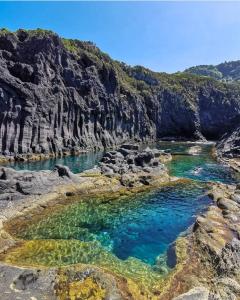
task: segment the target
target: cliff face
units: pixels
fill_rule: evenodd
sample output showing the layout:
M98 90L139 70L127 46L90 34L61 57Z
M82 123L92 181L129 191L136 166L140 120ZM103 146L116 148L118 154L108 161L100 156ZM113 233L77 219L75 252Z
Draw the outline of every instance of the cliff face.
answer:
M66 150L71 150L107 147L132 140L146 141L168 136L195 139L202 137L217 139L224 133L236 124L235 118L240 114L240 88L236 85L229 85L187 74L171 75L152 72L141 67L131 68L122 63L114 61L91 43L61 39L53 33L39 30L35 31L19 31L12 33L2 30L0 36L0 152L4 154L15 153L54 153L58 154Z
M240 126L239 126L232 131L225 134L222 139L218 142L217 147L218 154L220 157L235 158L240 158Z

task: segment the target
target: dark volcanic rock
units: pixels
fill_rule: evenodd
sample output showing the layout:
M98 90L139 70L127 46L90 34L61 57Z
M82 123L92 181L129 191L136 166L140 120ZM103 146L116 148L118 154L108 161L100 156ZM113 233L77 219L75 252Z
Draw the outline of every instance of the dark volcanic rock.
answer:
M240 126L239 126L232 131L224 135L217 145L217 150L219 155L223 157L234 158L240 158Z
M187 74L179 75L172 75L155 73L141 67L131 68L113 60L91 43L62 39L52 32L40 30L30 31L19 30L15 34L2 30L0 34L0 70L1 74L0 83L0 153L5 155L14 154L48 153L61 154L66 151L76 152L80 149L106 147L133 140L138 141L153 140L164 137L180 137L189 139L210 138L218 138L232 126L232 120L239 114L240 108L239 93L239 86L221 84L209 79L201 79Z
M57 165L53 171L41 171L37 172L31 171L17 171L13 169L9 168L0 168L0 200L15 200L23 198L27 196L37 195L41 195L52 191L53 187L58 185L72 182L77 181L77 177L65 166Z
M69 178L74 178L74 174L70 171L69 167L62 165L58 165L60 164L54 166L56 167L53 169L57 171L59 176L62 177L67 176Z
M123 144L118 150L114 151L110 151L105 154L102 159L100 163L100 169L102 174L109 176L115 176L120 177L120 182L125 186L133 186L140 183L140 184L149 185L152 181L158 177L167 177L167 170L165 166L161 162L161 157L163 154L164 158L166 154L160 150L147 148L142 151L139 150L139 146L130 144Z

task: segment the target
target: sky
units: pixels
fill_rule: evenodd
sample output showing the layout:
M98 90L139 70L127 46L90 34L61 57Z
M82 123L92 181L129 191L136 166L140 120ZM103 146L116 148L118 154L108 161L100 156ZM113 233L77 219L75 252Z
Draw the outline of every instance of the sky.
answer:
M240 59L240 2L149 2L59 2L0 2L0 27L4 27L14 31L20 28L29 29L42 28L51 30L64 37L90 41L94 42L103 51L107 53L113 58L124 62L130 65L142 65L155 71L170 72L181 71L191 66L202 64L216 64L226 61Z

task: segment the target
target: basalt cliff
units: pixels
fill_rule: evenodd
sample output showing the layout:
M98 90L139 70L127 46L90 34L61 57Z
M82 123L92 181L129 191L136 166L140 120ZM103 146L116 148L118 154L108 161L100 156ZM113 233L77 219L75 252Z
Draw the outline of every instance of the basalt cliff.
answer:
M106 54L102 52L92 43L64 39L49 31L38 30L10 32L6 30L0 30L0 153L5 155L28 154L47 154L60 155L67 152L74 153L86 149L109 147L131 141L153 141L160 138L205 139L213 139L218 140L223 134L236 126L240 110L240 86L236 83L225 83L216 81L212 79L184 73L171 74L157 73L139 66L131 67L112 59Z

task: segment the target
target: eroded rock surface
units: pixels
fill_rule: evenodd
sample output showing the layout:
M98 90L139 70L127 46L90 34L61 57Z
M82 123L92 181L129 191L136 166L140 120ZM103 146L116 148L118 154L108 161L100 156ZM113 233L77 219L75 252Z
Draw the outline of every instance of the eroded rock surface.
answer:
M221 140L218 144L217 146L218 154L221 156L229 158L240 158L240 127L238 127L223 136Z
M56 165L53 171L48 170L35 172L36 171L17 171L13 169L4 167L0 168L0 202L2 203L5 201L17 200L28 196L45 194L52 191L53 187L62 184L66 184L70 182L77 182L78 180L77 176L70 171L68 167L60 165Z
M203 299L201 294L197 299L218 300L234 300L239 299L240 295L240 210L240 205L238 201L240 193L240 189L239 185L235 186L220 184L214 184L211 194L214 201L215 205L211 205L203 215L197 217L193 230L191 243L191 247L197 256L197 265L198 273L192 271L192 275L189 273L185 275L187 280L195 282L199 284L204 284L204 288L208 291L208 296ZM190 291L176 298L177 299L195 299L195 286ZM207 271L207 280L199 274L204 271ZM189 258L194 261L194 255Z
M74 299L97 299L101 300L105 299L120 300L125 299L122 297L114 277L96 268L91 267L79 268L71 268L59 270L58 268L43 269L29 268L22 269L20 268L0 265L1 278L0 282L1 296L1 300L41 300Z
M174 300L208 300L209 298L209 292L206 288L202 287L197 287L192 289L186 293L179 296L173 299Z
M0 279L1 300L17 300L15 299L24 300L40 299L45 300L53 300L57 299L57 298L54 292L54 286L57 273L56 270L48 270L26 269L22 269L15 267L0 265L0 273L1 281Z
M160 150L147 148L144 150L140 151L138 145L128 144L124 144L118 149L114 151L110 151L105 154L102 159L100 163L100 169L102 173L107 176L115 176L120 178L120 182L125 186L133 186L140 183L140 184L149 185L155 179L159 179L159 177L168 178L167 169L161 162L171 159L171 155Z

